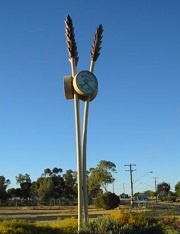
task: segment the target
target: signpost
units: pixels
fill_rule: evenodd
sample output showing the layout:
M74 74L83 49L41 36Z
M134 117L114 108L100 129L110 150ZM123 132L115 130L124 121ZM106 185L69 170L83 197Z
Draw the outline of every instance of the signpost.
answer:
M138 201L138 205L140 205L140 203L146 204L145 205L146 207L147 200L147 198L148 200L147 195L143 194L145 195L140 195L137 197Z
M97 79L93 73L94 71L94 65L100 54L101 45L103 28L101 24L99 26L96 31L93 42L92 49L90 54L91 56L90 69L81 71L77 74L77 65L79 60L75 38L73 23L71 18L68 15L65 21L66 36L66 40L68 49L69 59L71 65L71 69L72 75L64 77L64 86L66 99L74 99L75 124L76 132L76 144L77 164L77 168L78 176L77 174L78 190L78 229L79 231L82 224L83 212L83 205L84 207L84 218L85 224L88 220L88 203L87 188L86 165L86 157L87 135L87 128L89 107L89 103L97 96L98 90L98 83ZM80 127L80 101L84 101L84 115L83 128L82 133Z

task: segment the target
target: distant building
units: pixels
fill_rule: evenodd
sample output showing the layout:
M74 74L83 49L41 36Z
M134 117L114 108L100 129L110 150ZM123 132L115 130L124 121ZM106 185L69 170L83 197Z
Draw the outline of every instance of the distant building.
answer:
M120 198L128 198L129 197L128 194L122 193L121 195L120 193Z

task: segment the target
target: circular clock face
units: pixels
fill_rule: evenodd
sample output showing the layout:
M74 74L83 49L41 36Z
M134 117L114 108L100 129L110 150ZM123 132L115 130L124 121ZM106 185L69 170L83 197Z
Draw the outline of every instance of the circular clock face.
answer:
M92 94L96 91L98 87L98 83L96 78L94 74L90 72L85 70L78 73L74 79L73 83L74 87L74 88L78 94L83 95L90 95Z

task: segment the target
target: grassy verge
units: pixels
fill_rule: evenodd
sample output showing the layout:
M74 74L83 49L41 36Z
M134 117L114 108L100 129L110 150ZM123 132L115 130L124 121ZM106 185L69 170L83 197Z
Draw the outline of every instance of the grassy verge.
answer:
M85 226L83 226L81 233L84 234L115 234L119 233L124 234L149 234L176 234L180 233L180 220L178 215L176 216L172 214L171 210L173 211L176 209L164 209L158 210L153 207L145 208L139 208L137 207L133 209L126 206L120 209L112 210L104 210L100 209L98 210L93 207L90 207L89 212L90 222ZM11 209L0 208L0 234L45 234L77 234L77 207L61 207L53 208L42 207L40 208L26 207ZM177 211L176 214L180 214Z
M180 233L175 225L180 221L176 218L172 218L162 217L162 219L159 218L157 219L151 216L141 213L133 213L128 210L121 211L117 210L113 210L108 214L91 219L89 223L83 226L80 233L83 234L132 234L175 234ZM72 217L64 220L60 219L50 223L46 224L38 222L31 222L24 220L16 220L12 219L8 220L0 221L0 233L3 234L78 234L77 230L78 224L76 218Z

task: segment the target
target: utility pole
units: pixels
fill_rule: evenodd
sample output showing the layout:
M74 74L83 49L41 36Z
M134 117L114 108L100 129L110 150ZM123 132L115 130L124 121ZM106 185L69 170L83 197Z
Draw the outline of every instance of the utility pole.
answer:
M127 170L124 171L130 171L130 176L131 190L131 203L132 209L134 207L133 194L133 185L132 172L137 170L133 170L132 167L132 166L136 166L136 164L127 164L129 165L125 165L123 166L127 166L131 169Z
M123 192L125 195L125 183L123 183Z
M157 180L155 180L159 177L154 177L155 187L156 200L156 204L157 202Z

